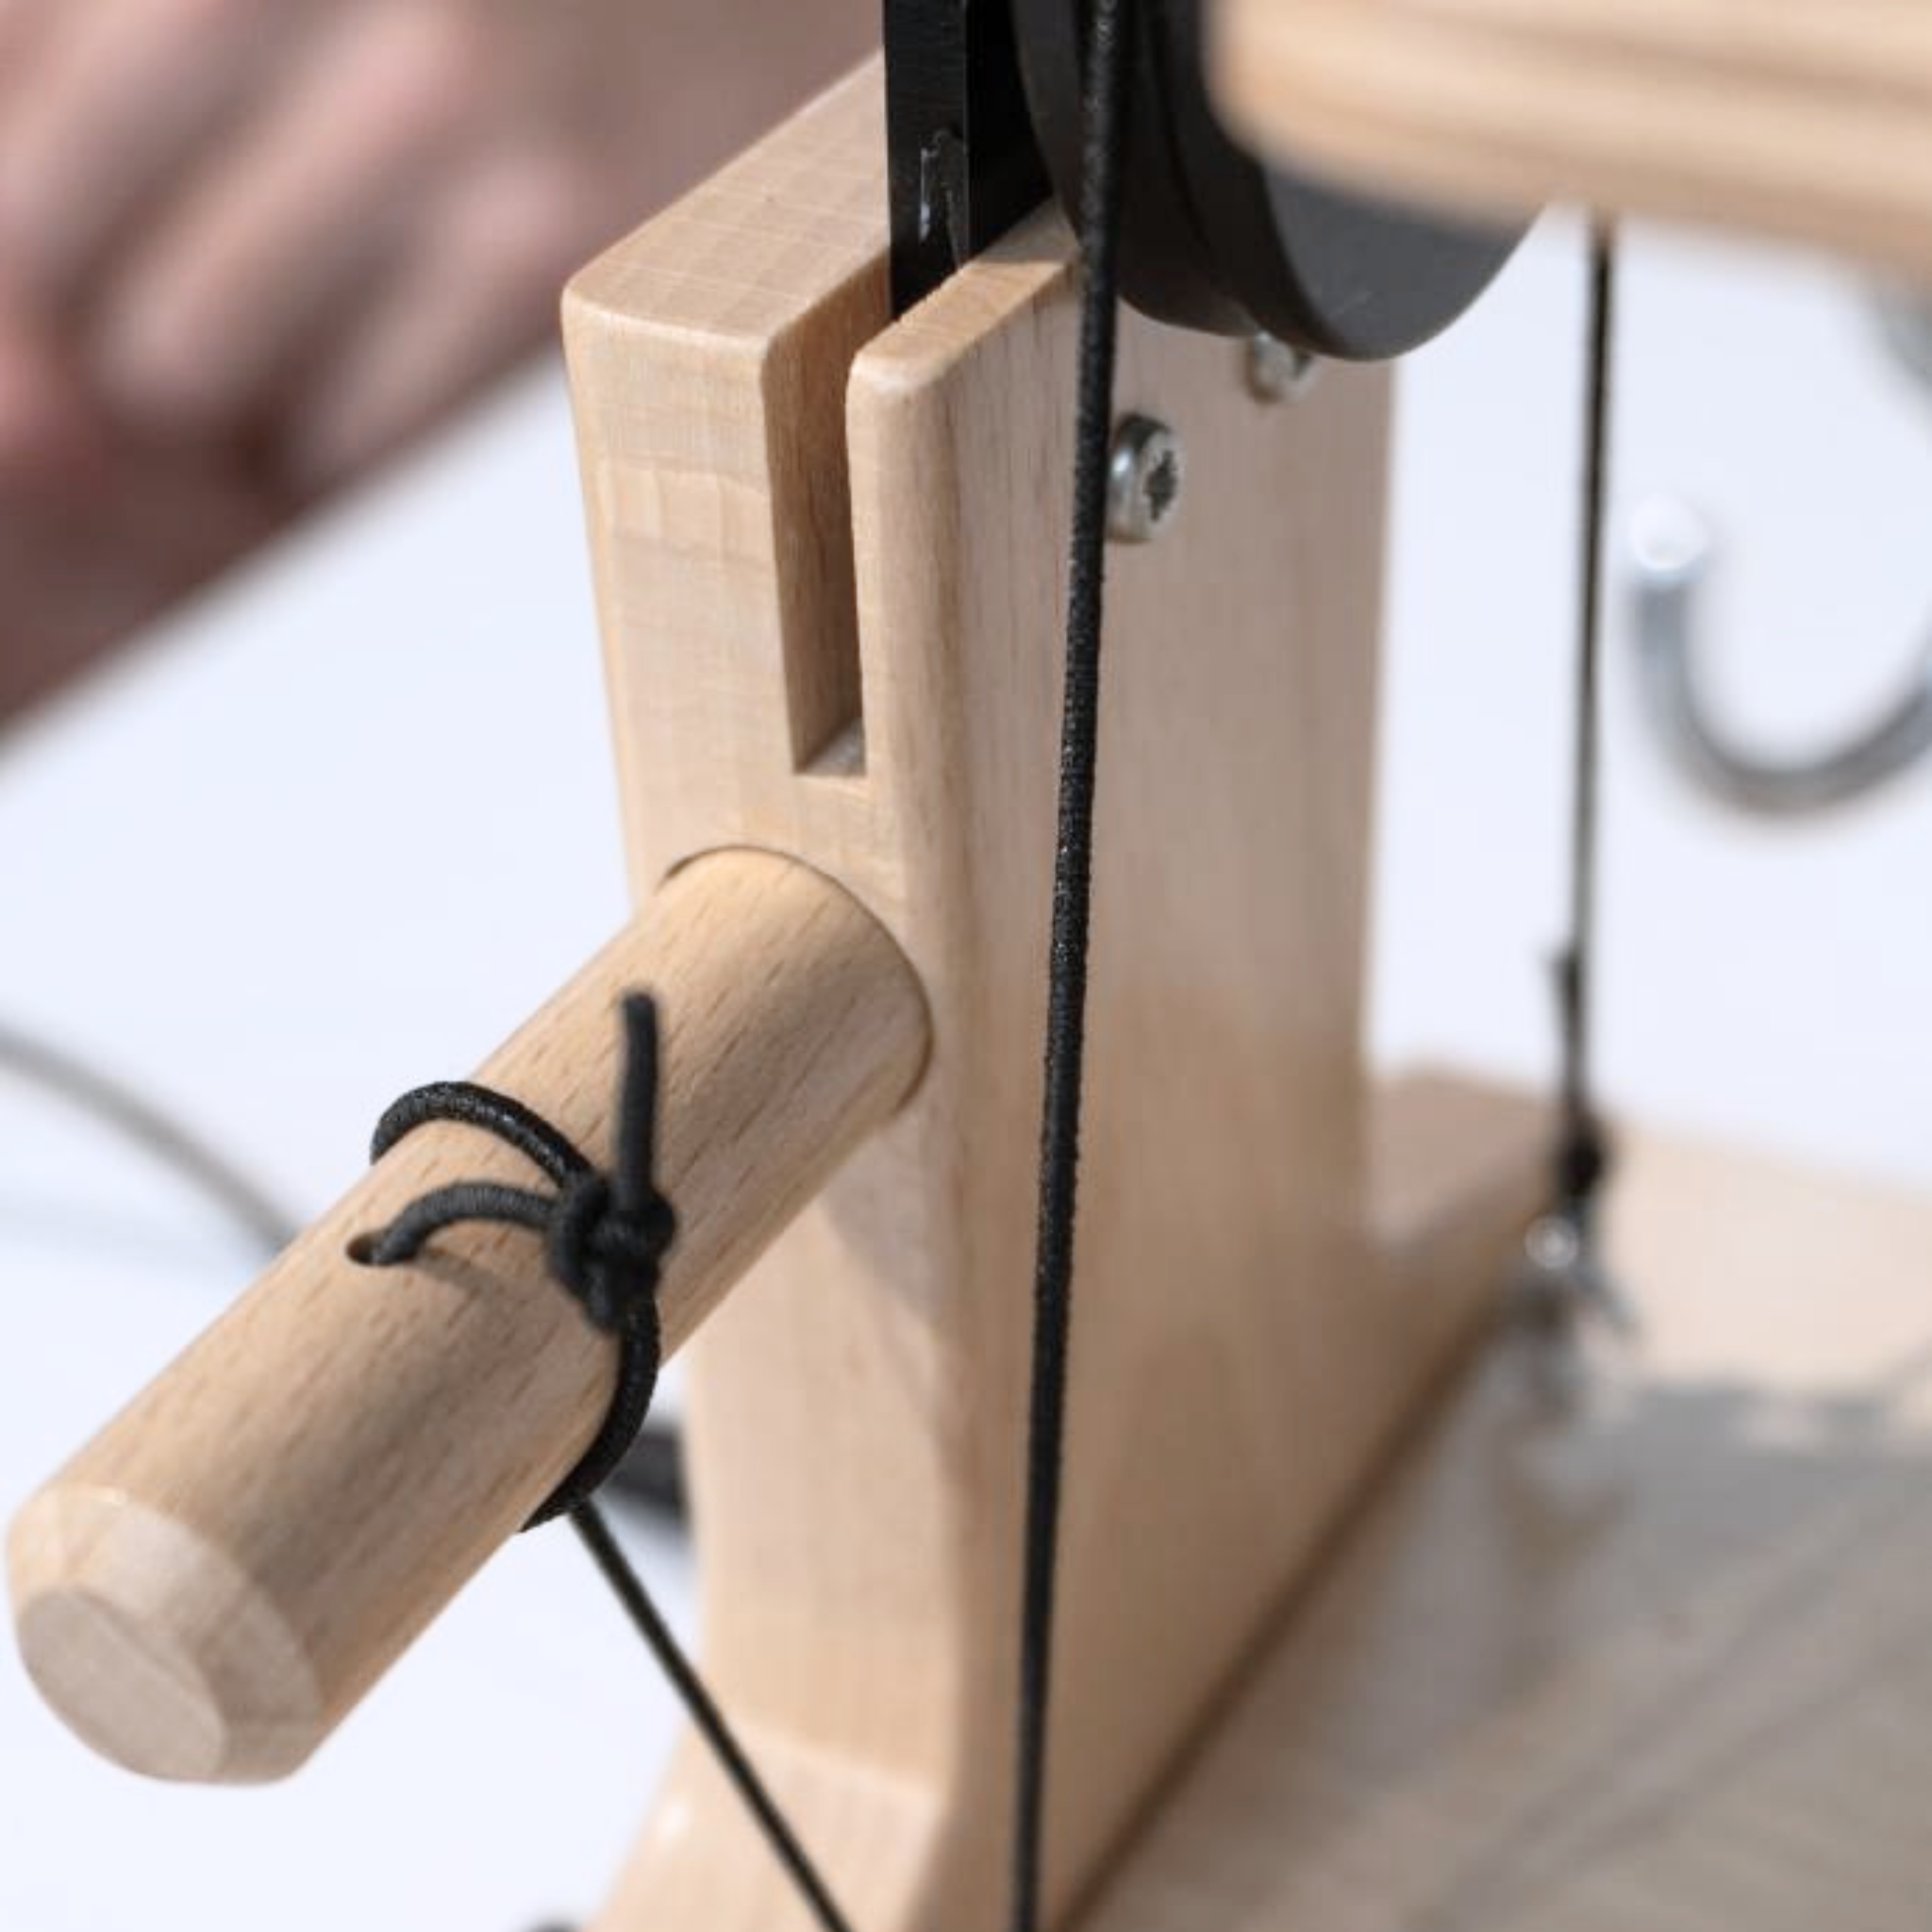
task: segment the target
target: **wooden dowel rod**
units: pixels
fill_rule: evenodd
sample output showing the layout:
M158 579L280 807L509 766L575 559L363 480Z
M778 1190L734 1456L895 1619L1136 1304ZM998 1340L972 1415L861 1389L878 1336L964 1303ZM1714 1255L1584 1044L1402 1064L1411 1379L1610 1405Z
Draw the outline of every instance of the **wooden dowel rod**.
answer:
M9 1537L9 1572L22 1654L40 1690L80 1737L128 1768L158 1776L229 1783L272 1779L299 1766L415 1636L572 1467L599 1426L611 1392L615 1352L546 1276L538 1237L476 1225L448 1231L408 1268L370 1270L347 1258L346 1245L428 1187L458 1178L536 1180L517 1156L474 1129L436 1125L411 1135L286 1252L255 1287L25 1507ZM680 1223L659 1291L667 1354L682 1343L771 1240L915 1084L928 1045L924 994L896 943L848 893L808 867L768 854L734 850L702 857L675 875L638 919L487 1064L478 1077L524 1099L606 1164L617 1080L616 1001L632 987L658 994L663 1029L659 1172Z

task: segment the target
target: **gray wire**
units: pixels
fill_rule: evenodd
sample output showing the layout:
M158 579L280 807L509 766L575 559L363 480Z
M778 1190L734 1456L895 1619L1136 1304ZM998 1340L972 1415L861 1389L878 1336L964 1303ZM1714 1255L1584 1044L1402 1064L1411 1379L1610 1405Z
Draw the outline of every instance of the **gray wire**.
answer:
M58 1098L76 1112L106 1126L174 1172L220 1207L269 1254L278 1253L292 1241L301 1224L289 1210L186 1125L92 1064L19 1028L0 1021L0 1073Z

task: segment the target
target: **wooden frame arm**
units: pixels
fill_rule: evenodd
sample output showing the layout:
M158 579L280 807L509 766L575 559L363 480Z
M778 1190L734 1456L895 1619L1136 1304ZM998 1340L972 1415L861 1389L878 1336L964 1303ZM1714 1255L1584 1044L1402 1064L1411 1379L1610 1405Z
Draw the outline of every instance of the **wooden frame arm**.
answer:
M251 1291L23 1508L8 1543L10 1579L23 1657L41 1691L83 1739L129 1768L163 1777L234 1782L275 1778L299 1766L414 1637L569 1471L599 1426L609 1401L616 1353L545 1276L540 1243L524 1231L471 1225L446 1232L410 1267L374 1271L348 1258L346 1245L429 1187L460 1178L531 1179L515 1154L461 1126L415 1132L291 1246ZM664 1028L659 1169L681 1223L659 1292L666 1353L681 1345L778 1231L915 1084L928 1050L924 996L896 943L851 896L810 867L768 854L735 850L699 858L671 879L633 924L486 1065L481 1078L529 1102L602 1164L609 1155L618 997L635 986L658 995Z
M1932 12L1914 0L1219 0L1211 17L1214 84L1229 123L1264 151L1344 172L1392 192L1517 211L1551 200L1744 229L1861 256L1924 278L1932 265Z

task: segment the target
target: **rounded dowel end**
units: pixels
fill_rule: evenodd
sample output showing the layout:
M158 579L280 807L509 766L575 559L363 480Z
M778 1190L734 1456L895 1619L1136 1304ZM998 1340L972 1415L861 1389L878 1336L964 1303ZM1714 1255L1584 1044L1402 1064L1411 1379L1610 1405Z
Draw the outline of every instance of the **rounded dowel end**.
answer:
M608 1413L618 1354L550 1276L542 1243L519 1225L456 1224L407 1265L375 1270L356 1261L357 1241L432 1188L474 1180L530 1187L529 1160L475 1129L438 1123L393 1147L209 1329L79 1453L20 1514L9 1545L12 1595L27 1666L51 1706L109 1758L157 1776L219 1782L262 1781L292 1771L578 1460ZM677 1349L860 1142L893 1115L918 1079L929 1043L924 991L895 941L858 901L813 869L767 852L707 854L675 874L629 926L484 1066L482 1080L529 1105L600 1168L615 1153L615 1016L627 991L655 993L664 1020L658 1166L679 1224L658 1292L665 1353Z
M258 1585L195 1530L110 1490L69 1486L42 1492L20 1513L8 1540L8 1569L19 1648L27 1672L43 1698L85 1742L109 1759L145 1776L207 1783L252 1783L286 1775L308 1757L325 1733L322 1703L308 1658L283 1618Z

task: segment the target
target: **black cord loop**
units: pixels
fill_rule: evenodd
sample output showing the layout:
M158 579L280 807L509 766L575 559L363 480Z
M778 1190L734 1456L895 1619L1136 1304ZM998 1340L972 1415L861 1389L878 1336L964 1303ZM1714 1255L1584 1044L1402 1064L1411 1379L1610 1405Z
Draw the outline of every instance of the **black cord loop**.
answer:
M468 1125L486 1131L527 1158L556 1187L551 1195L495 1182L458 1182L430 1191L405 1207L388 1226L351 1244L355 1259L376 1268L408 1263L436 1234L460 1223L485 1222L524 1227L543 1235L548 1270L594 1327L619 1342L617 1383L604 1423L584 1455L525 1524L532 1528L585 1505L624 1458L644 1424L660 1367L661 1337L657 1296L662 1260L676 1234L675 1215L654 1180L658 1063L657 1004L646 994L631 994L621 1008L626 1053L618 1103L615 1158L609 1174L602 1174L569 1139L518 1100L472 1082L440 1082L411 1091L386 1110L372 1138L372 1160L379 1159L410 1133L434 1122Z
M565 1136L518 1100L472 1082L442 1082L411 1091L386 1110L372 1139L372 1159L379 1159L408 1134L433 1122L479 1127L523 1154L555 1185L551 1195L494 1182L459 1182L433 1190L405 1207L387 1227L351 1243L354 1258L376 1267L406 1264L437 1234L458 1223L485 1221L541 1232L550 1273L592 1325L621 1344L616 1390L598 1437L525 1526L529 1528L565 1514L823 1932L852 1932L825 1881L611 1532L592 1496L640 1436L655 1389L662 1354L657 1295L662 1260L676 1234L675 1215L655 1182L659 1041L657 1004L646 994L629 994L621 1007L626 1056L618 1097L613 1167L605 1174Z

